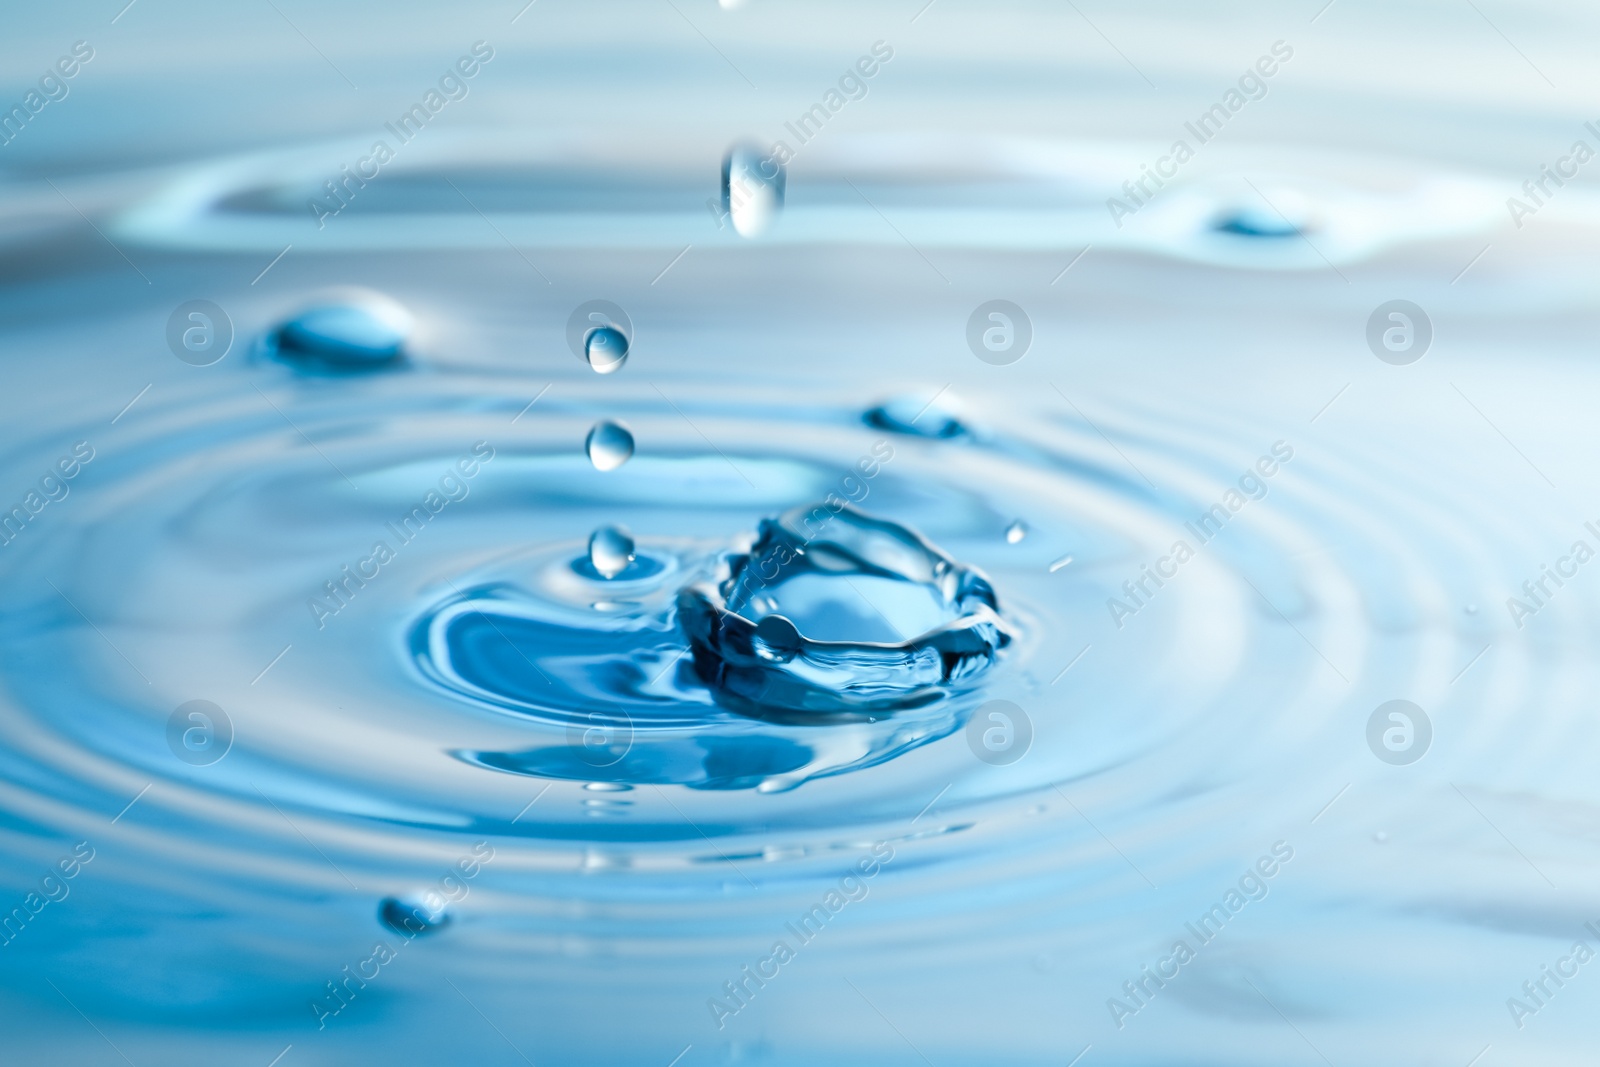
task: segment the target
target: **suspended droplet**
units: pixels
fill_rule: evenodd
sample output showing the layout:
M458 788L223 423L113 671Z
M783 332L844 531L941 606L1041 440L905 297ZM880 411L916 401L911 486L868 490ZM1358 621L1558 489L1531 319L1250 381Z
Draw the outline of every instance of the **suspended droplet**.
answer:
M1467 604L1464 609L1467 614L1472 615L1477 613L1479 609L1476 604Z
M621 369L627 359L629 347L628 338L614 326L605 325L590 329L585 336L584 347L587 362L596 373L609 374Z
M606 526L594 531L589 542L589 560L593 569L605 579L611 579L622 573L634 560L635 544L631 535L625 528L617 526Z
M318 363L338 369L353 370L382 366L400 358L413 330L413 318L400 304L381 294L362 291L344 294L340 298L308 307L278 327L272 335L270 343L276 354L290 360Z
M586 450L588 457L595 468L602 471L614 470L622 465L633 455L635 444L631 433L624 425L608 420L603 420L593 426L586 439Z
M1005 530L1005 540L1010 544L1015 544L1020 542L1027 536L1029 529L1026 523L1021 520L1015 520Z
M750 144L741 144L733 146L724 157L721 180L722 210L729 218L735 231L743 237L758 237L772 226L783 206L786 182L786 174L783 164L776 159L774 153Z
M438 893L430 891L423 894L384 898L380 903L378 915L381 922L396 933L408 936L433 932L450 922L446 900Z

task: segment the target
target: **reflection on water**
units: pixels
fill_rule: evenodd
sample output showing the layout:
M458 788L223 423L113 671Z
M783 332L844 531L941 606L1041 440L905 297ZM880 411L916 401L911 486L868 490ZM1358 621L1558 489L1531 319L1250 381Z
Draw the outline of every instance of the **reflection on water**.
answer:
M1582 180L1514 226L1504 199L1583 130L1530 64L1572 93L1587 69L1562 42L1592 38L1592 14L1554 4L1499 36L1423 9L1264 12L838 7L803 15L761 3L629 8L613 27L588 10L264 12L259 27L143 3L100 23L94 59L0 154L5 439L0 519L0 1016L17 1062L592 1063L1588 1063L1584 976L1562 970L1594 933L1592 641L1596 479L1585 446L1594 381L1586 246L1600 218ZM1296 61L1133 216L1112 220L1106 198L1291 22ZM394 108L437 79L483 22L496 59L336 215L306 210ZM213 94L160 96L184 143L123 137L156 77L133 61L203 39L236 42ZM896 57L783 168L769 174L761 146L875 39ZM29 72L81 36L69 12L23 13L11 45ZM1416 42L1403 69L1366 61L1391 32Z

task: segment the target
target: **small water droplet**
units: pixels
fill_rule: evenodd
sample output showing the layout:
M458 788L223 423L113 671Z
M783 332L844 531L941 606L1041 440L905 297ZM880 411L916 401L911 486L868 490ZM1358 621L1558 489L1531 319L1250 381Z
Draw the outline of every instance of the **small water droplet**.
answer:
M1072 554L1066 554L1051 562L1048 569L1051 574L1065 567L1074 561Z
M401 305L386 296L365 291L345 294L341 298L310 306L276 328L271 339L271 348L280 356L291 360L314 362L341 369L361 369L383 365L400 358L413 329L413 319Z
M1272 189L1269 203L1254 202L1227 209L1213 220L1212 229L1216 232L1257 239L1279 239L1296 237L1318 229L1317 219L1310 200L1298 191L1287 189Z
M721 182L722 209L729 217L735 231L743 237L757 237L772 226L783 206L786 182L786 170L772 153L750 144L733 146L724 157Z
M635 442L632 434L624 425L607 419L594 424L587 437L585 446L588 457L595 468L602 471L614 470L624 464L634 453Z
M1302 232L1300 228L1271 212L1245 209L1220 219L1213 226L1219 232L1254 238L1279 238L1297 236Z
M589 542L589 559L593 569L604 578L611 579L622 573L634 559L635 543L631 535L625 528L617 526L606 526L594 531Z
M609 374L621 369L627 359L629 348L628 338L614 326L606 325L592 328L585 334L584 349L587 362L596 373Z
M378 917L385 926L397 933L408 936L433 932L450 922L446 901L439 894L431 892L397 897L386 897L380 902Z
M1379 830L1373 835L1374 841L1381 844L1386 843L1389 839L1387 832Z
M1029 529L1026 523L1021 520L1016 520L1005 528L1005 539L1007 543L1014 544L1021 542L1028 535Z
M1464 609L1466 614L1470 615L1474 615L1478 613L1478 606L1475 604L1467 604Z
M940 393L930 401L925 395L902 395L891 398L866 412L865 420L869 425L899 433L920 437L946 439L962 436L970 432L959 417L956 404L947 393Z

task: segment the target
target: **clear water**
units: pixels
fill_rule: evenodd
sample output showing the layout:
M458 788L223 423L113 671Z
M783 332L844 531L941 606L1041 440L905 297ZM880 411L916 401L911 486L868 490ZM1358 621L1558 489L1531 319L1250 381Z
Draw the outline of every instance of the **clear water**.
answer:
M1588 6L1279 5L785 4L279 5L235 11L146 0L125 10L19 7L1 44L14 101L81 38L95 55L0 153L0 473L11 523L0 549L0 915L0 1028L7 1063L1072 1064L1590 1064L1596 964L1554 983L1579 940L1600 949L1593 761L1600 580L1573 544L1597 542L1591 246L1600 209L1587 168L1515 226L1505 203L1586 131L1596 15ZM685 628L685 592L719 584L789 509L834 500L888 525L880 549L817 552L812 569L737 601L750 638L731 653ZM1295 54L1161 192L1115 226L1105 204L1281 38ZM723 216L718 165L747 138L795 149L758 234ZM964 617L920 542L990 588L997 628L960 655L893 666L904 645ZM805 144L786 130L881 41L894 52ZM972 346L969 319L999 299L1028 317L1022 356ZM626 425L639 450L614 470L595 470L583 442L603 420ZM323 184L359 167L383 137L396 155L333 212ZM384 125L441 84L447 104L403 144ZM471 77L440 81L480 38L494 50Z
M585 451L595 468L602 471L614 470L632 457L636 443L631 433L625 426L610 420L600 420L590 430L585 441Z
M615 579L636 561L634 539L625 529L613 526L605 526L594 532L590 538L587 560L588 570L607 580ZM578 573L586 573L579 560Z

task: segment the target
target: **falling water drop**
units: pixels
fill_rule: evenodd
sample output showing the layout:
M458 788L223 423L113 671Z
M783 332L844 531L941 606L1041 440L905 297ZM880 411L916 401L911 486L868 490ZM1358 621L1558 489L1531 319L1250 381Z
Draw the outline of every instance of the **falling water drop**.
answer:
M722 210L731 220L734 230L744 238L759 236L772 226L783 206L787 174L782 164L772 154L750 144L738 144L729 150L723 161L721 181Z
M1020 543L1027 535L1030 530L1026 523L1021 520L1015 520L1005 530L1005 540L1010 544Z
M635 543L631 535L625 528L618 526L606 526L594 531L589 542L589 561L594 570L604 578L609 580L622 573L634 560Z
M602 471L614 470L629 460L634 453L635 443L631 432L622 424L608 420L602 420L593 426L586 439L586 450L588 457L595 468Z
M628 338L617 328L608 325L593 328L585 335L584 348L587 361L598 374L609 374L621 369L627 359L629 347Z
M355 291L308 307L276 328L269 341L270 348L279 356L297 362L315 363L342 370L358 370L381 366L397 360L402 354L412 332L413 320L409 313L395 301L378 293Z

